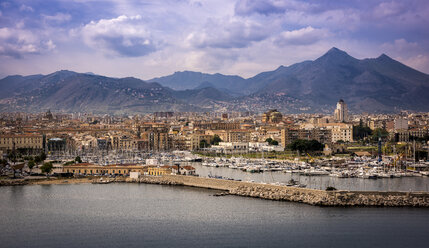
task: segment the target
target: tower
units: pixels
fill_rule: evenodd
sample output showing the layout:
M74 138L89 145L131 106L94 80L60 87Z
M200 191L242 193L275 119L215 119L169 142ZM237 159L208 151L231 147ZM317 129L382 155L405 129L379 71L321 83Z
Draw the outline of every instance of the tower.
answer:
M337 104L334 114L334 119L338 122L347 122L348 120L348 114L347 105L342 98L341 98Z

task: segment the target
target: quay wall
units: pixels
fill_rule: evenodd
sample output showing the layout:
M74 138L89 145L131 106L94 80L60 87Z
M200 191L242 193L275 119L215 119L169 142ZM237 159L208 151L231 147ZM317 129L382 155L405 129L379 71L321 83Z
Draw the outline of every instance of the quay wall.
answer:
M164 175L162 176L143 176L139 179L127 179L128 182L133 182L170 185L180 185L228 191L229 194L234 195L259 198L263 199L285 201L300 202L312 205L325 206L379 206L402 207L429 207L429 192L389 192L367 191L329 191L265 184L218 179L176 175Z

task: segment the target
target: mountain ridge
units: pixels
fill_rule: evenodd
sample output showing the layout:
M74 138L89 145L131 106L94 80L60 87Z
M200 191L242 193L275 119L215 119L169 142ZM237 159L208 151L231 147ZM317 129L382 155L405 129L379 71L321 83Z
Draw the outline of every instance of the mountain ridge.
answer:
M168 110L179 111L247 111L262 112L270 108L276 108L286 113L309 112L323 112L330 113L338 99L344 99L353 112L393 112L401 110L429 111L429 75L418 71L399 62L383 53L376 58L356 59L340 49L333 47L319 58L305 61L288 66L279 66L275 70L263 72L246 79L239 76L185 71L146 81L133 77L115 78L88 73L81 73L65 70L58 71L47 75L8 76L0 80L0 111L35 111L41 108L49 108L67 112L74 111L93 111L103 113L120 113L125 112L136 113Z

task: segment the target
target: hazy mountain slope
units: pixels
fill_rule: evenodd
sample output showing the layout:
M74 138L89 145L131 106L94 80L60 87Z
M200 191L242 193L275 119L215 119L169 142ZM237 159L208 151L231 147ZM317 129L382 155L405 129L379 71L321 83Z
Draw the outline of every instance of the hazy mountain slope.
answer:
M26 91L15 97L3 99L0 106L2 110L17 111L23 110L28 111L38 111L46 109L69 112L76 111L81 111L105 113L146 112L169 110L183 111L189 109L199 110L180 102L173 98L169 90L156 83L147 83L141 80L133 78L128 78L118 79L66 71L60 71L33 80L33 84L39 84L40 87Z
M148 80L148 82L155 82L159 83L164 86L169 87L175 90L179 90L194 89L198 87L202 84L206 87L213 87L219 89L226 89L231 91L234 93L240 93L244 89L246 85L245 81L242 77L236 76L223 75L218 73L214 74L209 74L198 72L186 71L181 72L175 72L174 74L163 77L155 78Z
M324 55L313 61L306 61L286 67L282 65L273 71L263 72L249 79L244 79L238 76L227 76L219 74L207 74L195 72L177 72L172 75L151 80L156 82L146 82L136 78L111 78L87 73L83 74L69 71L60 71L47 75L19 76L10 76L0 80L0 111L30 111L39 112L49 108L55 111L82 111L102 113L144 113L158 111L247 111L262 112L274 107L285 113L310 112L320 112L331 113L338 99L344 99L351 110L358 112L391 112L403 110L429 111L429 76L402 64L383 54L377 58L359 60L336 48L332 48ZM164 86L170 85L173 89ZM178 88L186 90L173 90Z
M172 96L178 99L194 104L201 104L208 103L211 101L229 101L233 99L233 97L219 90L212 87L208 87L204 88L191 90L177 91L172 91Z
M281 67L264 77L260 75L248 80L255 81L260 88L255 95L270 95L282 93L300 99L310 107L318 111L334 103L341 98L347 102L352 110L360 111L379 112L393 111L401 109L428 110L429 98L429 76L406 66L384 55L374 59L359 60L336 48L332 48L324 55L314 61L308 61L287 67Z
M0 80L0 98L9 97L15 95L16 95L25 91L36 88L40 86L38 83L37 79L38 79L44 76L42 75L37 75L25 76L16 75L12 76L9 76L4 78Z

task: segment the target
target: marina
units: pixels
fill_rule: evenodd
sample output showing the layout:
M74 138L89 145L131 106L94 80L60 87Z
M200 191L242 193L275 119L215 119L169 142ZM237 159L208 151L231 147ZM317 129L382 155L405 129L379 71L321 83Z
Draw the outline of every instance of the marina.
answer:
M383 161L379 162L375 159L363 157L357 157L347 160L341 157L331 157L330 159L296 160L251 159L240 157L206 157L185 151L177 152L155 154L134 152L123 153L113 152L104 156L100 156L80 154L82 160L97 163L97 160L101 165L116 164L127 164L160 166L164 165L173 166L193 166L196 170L196 174L202 177L253 182L264 184L293 185L323 190L330 186L340 190L377 191L429 191L428 162L411 163L410 161L399 161L392 157L385 157ZM61 160L66 161L73 158L74 154L67 155L53 154L48 157L53 160Z

